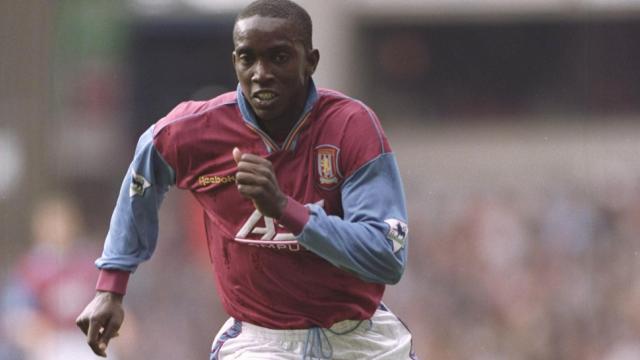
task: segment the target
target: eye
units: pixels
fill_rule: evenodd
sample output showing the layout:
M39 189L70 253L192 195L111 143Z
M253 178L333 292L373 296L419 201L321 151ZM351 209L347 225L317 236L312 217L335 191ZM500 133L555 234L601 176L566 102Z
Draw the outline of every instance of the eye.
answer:
M240 53L237 57L238 60L241 65L246 66L250 65L254 60L252 55L251 55L247 53Z
M284 52L277 52L273 57L273 59L274 63L278 64L282 64L287 62L289 59L290 58L288 53Z

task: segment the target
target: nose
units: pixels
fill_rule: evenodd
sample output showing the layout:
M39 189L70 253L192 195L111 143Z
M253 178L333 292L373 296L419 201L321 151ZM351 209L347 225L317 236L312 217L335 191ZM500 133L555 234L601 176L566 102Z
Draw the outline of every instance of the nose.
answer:
M265 61L256 61L251 79L254 83L263 83L272 79L273 75L268 65Z

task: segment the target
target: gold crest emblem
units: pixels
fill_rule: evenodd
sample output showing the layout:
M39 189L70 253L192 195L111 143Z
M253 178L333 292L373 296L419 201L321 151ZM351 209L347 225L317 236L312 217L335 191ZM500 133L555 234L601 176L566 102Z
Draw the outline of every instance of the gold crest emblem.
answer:
M341 176L338 165L338 159L339 149L330 145L322 145L317 147L316 146L317 162L316 167L319 185L323 188L329 190L338 185Z

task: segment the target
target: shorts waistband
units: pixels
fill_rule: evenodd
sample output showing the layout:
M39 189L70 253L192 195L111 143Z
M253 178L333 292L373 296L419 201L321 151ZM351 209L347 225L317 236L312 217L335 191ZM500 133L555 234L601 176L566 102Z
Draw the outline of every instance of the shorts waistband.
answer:
M283 339L303 341L306 339L309 329L271 329L263 327L246 322L241 322L242 326L242 332L258 337L269 339ZM327 336L329 338L353 332L363 332L368 330L371 325L371 319L365 320L344 320L336 323L329 328L322 328ZM384 311L385 310L379 309L375 312ZM237 322L241 321L235 320Z

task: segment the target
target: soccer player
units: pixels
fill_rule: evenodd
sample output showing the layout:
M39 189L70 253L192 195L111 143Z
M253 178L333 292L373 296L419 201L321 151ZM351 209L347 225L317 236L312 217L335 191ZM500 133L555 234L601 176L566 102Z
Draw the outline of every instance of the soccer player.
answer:
M76 320L94 352L105 357L105 349L123 321L122 300L130 273L154 252L158 230L158 208L165 193L171 185L192 192L204 210L208 249L222 305L230 316L214 340L209 359L300 359L304 358L339 359L413 359L410 333L393 313L380 302L386 285L398 282L405 268L408 230L404 196L396 160L374 112L361 102L331 90L316 88L311 78L319 61L319 52L312 47L311 19L304 9L289 0L257 0L239 13L233 31L234 49L232 59L239 83L237 90L207 101L182 103L142 134L119 196L101 257L95 262L100 270L96 296Z

